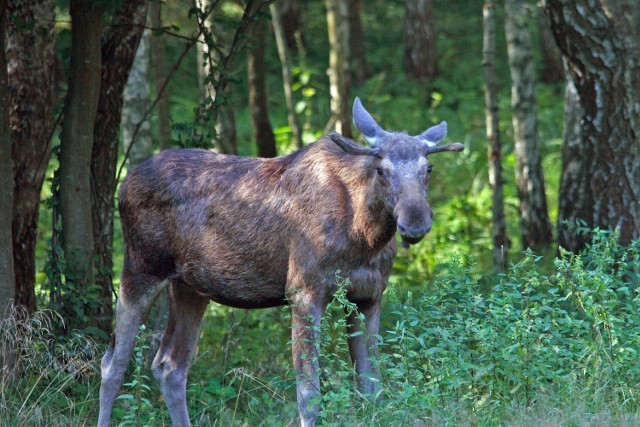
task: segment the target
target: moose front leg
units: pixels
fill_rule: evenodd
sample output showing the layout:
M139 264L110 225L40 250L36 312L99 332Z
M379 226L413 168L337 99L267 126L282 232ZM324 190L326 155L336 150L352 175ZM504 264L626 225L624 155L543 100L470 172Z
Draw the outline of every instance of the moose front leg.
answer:
M363 394L374 397L379 389L379 374L374 359L377 359L378 355L377 335L379 330L380 307L379 301L369 306L360 308L360 313L365 316L363 321L357 313L350 313L348 320L347 331L349 335L348 341L350 354L358 376L358 382L359 388Z
M292 343L293 363L296 371L298 408L302 427L314 427L319 410L319 402L311 402L320 395L319 364L320 330L321 320L325 306L321 301L316 301L308 292L300 291L290 297L290 304L292 312Z

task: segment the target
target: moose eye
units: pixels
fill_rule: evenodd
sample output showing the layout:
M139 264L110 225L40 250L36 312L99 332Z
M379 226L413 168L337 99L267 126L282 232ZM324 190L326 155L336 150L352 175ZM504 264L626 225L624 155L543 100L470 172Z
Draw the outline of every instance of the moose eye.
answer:
M380 176L382 177L384 176L384 172L382 168L381 167L377 167L376 169L376 173Z
M427 169L427 173L430 174L432 173L433 167L432 165L429 165Z

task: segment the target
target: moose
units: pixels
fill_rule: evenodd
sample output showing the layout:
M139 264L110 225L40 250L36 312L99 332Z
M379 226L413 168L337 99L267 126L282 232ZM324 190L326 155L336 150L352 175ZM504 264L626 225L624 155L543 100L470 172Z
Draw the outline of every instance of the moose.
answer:
M432 210L426 198L432 167L428 156L439 152L464 150L463 144L436 145L447 135L446 121L434 126L417 136L383 130L356 96L353 106L353 122L369 144L369 149L334 132L289 155L269 159L240 157L193 149L165 150L134 169L121 184L118 201L125 245L125 256L114 333L101 365L99 427L108 427L114 403L140 327L153 301L165 286L169 286L169 320L152 366L174 426L190 426L186 400L187 371L197 343L200 322L210 300L225 305L249 309L289 305L291 310L293 364L296 372L298 408L302 427L314 426L319 409L320 372L317 354L320 321L336 289L336 273L348 278L347 297L364 316L364 322L354 313L348 318L349 350L358 378L358 386L366 396L376 396L379 386L375 364L381 301L397 251L396 230L405 246L417 243L432 229Z

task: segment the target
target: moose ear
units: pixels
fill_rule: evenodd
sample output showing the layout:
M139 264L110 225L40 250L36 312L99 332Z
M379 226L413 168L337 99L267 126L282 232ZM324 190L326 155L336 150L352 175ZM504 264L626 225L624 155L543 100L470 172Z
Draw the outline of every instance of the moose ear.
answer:
M444 120L441 123L428 129L417 137L431 147L436 145L444 139L447 133L447 124Z
M356 97L353 106L353 121L356 128L362 132L370 146L376 148L379 144L381 139L385 132L377 123L370 114L363 106L359 97Z

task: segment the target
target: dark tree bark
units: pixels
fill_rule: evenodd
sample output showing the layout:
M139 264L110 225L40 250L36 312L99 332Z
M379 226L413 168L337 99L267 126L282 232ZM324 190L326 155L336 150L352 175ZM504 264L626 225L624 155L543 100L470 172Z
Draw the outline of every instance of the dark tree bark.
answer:
M15 190L13 204L13 252L16 280L15 303L31 312L36 309L35 286L35 253L40 195L51 152L51 142L54 124L53 110L56 100L55 70L56 66L55 4L55 0L10 0L6 2L9 15L16 19L8 21L7 47L9 94L9 108L11 132ZM35 24L33 26L17 25L18 22Z
M15 294L15 281L12 239L13 197L14 191L13 174L9 172L13 170L13 162L11 154L12 144L9 129L9 102L7 70L7 56L4 48L6 39L7 13L6 0L0 0L0 171L0 188L4 189L0 193L0 319L7 313ZM8 367L9 358L3 356L11 350L4 348L4 340L0 340L0 381L3 376L4 369Z
M372 71L366 57L366 52L364 38L364 34L361 17L363 9L363 0L351 0L348 4L349 8L350 46L352 65L352 73L354 81L357 86L363 85L371 75Z
M565 95L563 140L562 153L562 174L560 182L559 212L558 223L558 240L560 245L570 250L574 250L584 247L588 240L588 236L581 234L576 234L573 229L565 225L564 221L569 218L568 214L573 213L572 219L591 217L590 211L583 209L594 204L593 195L589 188L589 164L584 162L586 147L583 143L581 133L581 119L584 113L575 85L567 68L566 73L567 85ZM579 210L574 205L579 206Z
M350 73L350 60L349 41L350 35L347 0L326 0L328 31L330 47L329 66L328 72L330 82L331 104L332 118L328 128L333 128L339 133L351 139L351 118L349 101Z
M60 302L66 328L78 326L77 301L70 300L87 291L94 278L93 261L94 249L91 185L91 163L94 134L94 126L100 90L101 63L100 50L100 39L102 32L102 19L104 11L91 0L72 0L70 6L72 30L71 65L67 95L64 108L64 121L60 138L61 142L59 176L60 181L59 202L64 253L67 264L66 275L66 287L68 291Z
M549 20L542 7L537 7L538 36L542 59L542 67L540 81L547 83L559 82L564 80L564 75L562 55L551 32Z
M157 103L158 133L159 146L162 150L170 148L171 138L171 127L169 115L169 96L167 91L159 92L167 77L166 68L165 38L164 34L152 34L150 38L152 67L156 93L158 93L159 98ZM162 27L162 2L159 0L154 0L149 2L149 18L152 28L157 29Z
M516 183L518 190L523 247L537 249L543 248L552 242L552 233L548 212L537 130L537 102L535 92L536 83L532 44L528 24L529 19L527 9L520 0L505 0L505 28L512 81L512 101L515 155L516 159Z
M291 73L291 68L289 54L289 50L287 46L284 28L280 14L280 7L279 2L270 5L270 10L275 37L282 70L285 100L288 112L288 123L297 148L303 148L302 135L295 111L295 105L293 91L292 87L293 83Z
M248 54L248 65L249 101L251 123L253 128L258 150L258 157L274 157L277 155L275 138L269 118L268 113L266 84L265 73L265 53L267 25L262 18L261 21L256 23L253 32L253 42Z
M566 155L571 151L573 158L564 157L560 199L564 201L559 213L561 245L575 251L583 248L583 242L563 224L565 220L582 219L588 226L611 230L619 227L621 244L626 244L640 236L640 134L640 38L627 12L638 7L634 1L583 0L546 0L546 10L550 18L552 31L567 63L569 72L582 107L578 134L581 145L578 150L568 145L572 142L565 139ZM583 194L569 193L568 189L581 189Z
M291 51L305 52L306 46L304 39L304 24L300 7L300 0L279 0L277 3L285 41L287 49Z
M496 269L503 270L507 264L507 257L509 244L507 236L504 209L504 205L500 138L498 114L498 94L496 65L496 29L494 3L488 0L484 5L483 12L484 31L483 38L483 63L485 74L486 131L488 142L489 180L492 191L492 223L493 245L493 264Z
M423 81L432 79L438 75L438 66L435 34L433 22L432 0L405 0L405 36L404 59L404 70L407 77L416 81Z
M107 27L103 36L101 49L102 61L101 77L102 81L94 129L94 141L91 159L91 170L93 221L93 230L96 258L96 272L95 281L100 289L100 301L98 307L91 314L97 326L105 332L110 332L113 313L113 264L114 200L116 185L115 177L118 158L120 123L123 101L122 96L142 33L146 15L148 0L132 0L123 3L114 15L113 24Z
M3 190L0 194L0 320L3 325L8 325L2 320L9 320L13 313L13 304L15 292L12 238L13 195L13 162L11 153L12 147L9 125L9 101L7 67L7 58L5 50L7 23L7 5L5 0L0 0L0 171L0 186ZM0 387L6 388L10 386L17 370L17 344L11 340L11 334L3 330L0 334Z

